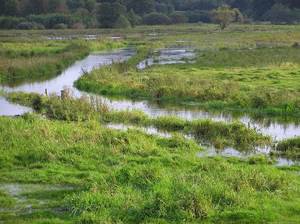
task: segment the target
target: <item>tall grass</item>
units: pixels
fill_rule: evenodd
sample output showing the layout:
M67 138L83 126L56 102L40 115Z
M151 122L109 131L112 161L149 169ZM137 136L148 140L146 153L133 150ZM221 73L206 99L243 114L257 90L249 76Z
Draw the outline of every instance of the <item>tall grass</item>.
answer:
M276 155L281 155L290 158L295 159L299 159L300 157L300 137L296 137L294 138L288 139L280 142L277 144L273 153Z
M228 123L222 122L217 122L209 120L201 120L189 121L170 116L155 118L151 118L142 112L140 111L114 111L109 109L108 106L103 103L96 98L91 99L87 98L75 99L70 96L67 96L62 99L57 96L43 97L37 94L15 93L10 93L7 98L13 102L32 107L38 112L43 114L51 119L73 121L95 120L95 119L104 123L124 123L141 126L154 127L160 130L172 132L179 132L193 136L200 141L208 142L212 144L216 147L222 149L228 146L233 146L238 149L243 150L252 150L257 146L266 145L270 144L271 140L268 136L264 136L252 129L247 128L245 125L239 122Z
M137 131L119 132L104 128L96 121L82 122L51 121L32 115L16 119L0 117L0 150L1 154L0 163L0 182L11 182L61 184L71 184L79 190L72 195L66 197L63 204L60 204L60 213L54 208L45 213L36 213L36 209L25 219L30 222L47 221L47 223L63 222L62 213L65 221L83 223L170 223L227 222L254 223L271 222L292 223L299 219L299 176L265 164L250 164L236 160L197 158L196 154L200 149L194 142L183 140L177 137L169 139L164 139L146 135ZM24 220L24 216L17 213L5 221L18 223ZM0 211L0 219L5 217ZM74 217L66 216L71 213ZM60 194L60 200L64 194Z
M109 50L126 46L125 41L114 42L107 40L102 40L92 41L88 43L82 40L73 40L57 42L53 41L44 41L46 40L37 43L28 41L8 42L0 43L1 48L0 51L0 83L4 84L8 84L12 86L17 85L23 82L34 81L39 81L48 79L57 75L60 73L71 64L85 56L92 51L98 51Z

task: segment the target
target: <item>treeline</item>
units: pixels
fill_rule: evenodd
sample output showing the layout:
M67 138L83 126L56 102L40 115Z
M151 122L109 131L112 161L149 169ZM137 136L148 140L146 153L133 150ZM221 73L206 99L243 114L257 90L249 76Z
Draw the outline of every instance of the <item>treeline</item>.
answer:
M226 5L238 9L244 16L246 22L259 21L269 21L275 23L295 23L300 22L300 0L0 0L0 28L7 29L41 29L45 28L49 29L58 28L109 28L113 27L118 28L124 28L142 24L169 24L191 22L189 23L202 22L208 23L214 21L211 17L211 11L221 6Z

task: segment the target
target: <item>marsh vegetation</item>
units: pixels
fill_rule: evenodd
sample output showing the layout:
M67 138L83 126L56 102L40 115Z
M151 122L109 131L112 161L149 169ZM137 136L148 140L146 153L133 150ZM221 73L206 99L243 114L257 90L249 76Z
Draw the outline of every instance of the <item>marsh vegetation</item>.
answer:
M32 112L15 117L0 116L0 223L227 223L298 223L300 219L299 164L299 142L300 90L298 84L300 80L300 49L296 43L300 36L300 26L242 25L232 25L221 33L216 25L184 25L172 26L138 27L130 30L40 31L25 31L31 41L18 36L18 31L0 32L1 47L0 58L1 96L10 102L32 108ZM240 153L249 153L247 157L223 156L219 154L204 157L208 145L219 151L234 150ZM162 62L168 55L185 63L177 64ZM154 64L139 70L138 64L148 59L153 60ZM213 118L212 113L225 113L233 116L228 119ZM106 53L94 53L125 47L131 50ZM294 162L278 166L277 158L289 159ZM173 50L189 53L181 58ZM83 58L93 51L91 62ZM284 135L289 126L294 127L290 134ZM181 115L174 113L174 106L182 111ZM267 153L261 153L258 148L268 148ZM124 130L113 130L117 123ZM273 124L282 125L279 132ZM85 39L85 35L93 35L91 39ZM43 38L52 35L60 38ZM261 118L263 124L257 128ZM240 114L237 120L233 114ZM205 110L206 116L200 116ZM258 119L247 121L251 117Z

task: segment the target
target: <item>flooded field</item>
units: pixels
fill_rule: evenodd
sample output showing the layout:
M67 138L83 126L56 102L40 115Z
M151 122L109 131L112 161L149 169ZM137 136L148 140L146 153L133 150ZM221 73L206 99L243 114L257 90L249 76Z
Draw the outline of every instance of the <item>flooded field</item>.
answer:
M118 100L112 99L102 96L96 97L111 108L118 111L129 110L139 110L152 117L168 116L169 115L188 120L209 119L216 121L231 122L235 120L239 120L248 127L252 128L265 135L272 137L274 141L278 141L299 136L300 136L300 125L293 123L281 123L271 119L263 119L258 121L253 119L246 115L235 117L228 113L214 113L191 107L181 106L164 106L146 101ZM2 86L2 90L9 92L19 91L23 92L45 94L45 90L49 94L59 94L64 89L68 88L75 97L80 97L84 95L94 95L82 92L73 87L73 83L84 74L91 71L95 68L110 64L115 62L119 62L127 60L135 54L134 50L130 49L123 50L110 53L98 54L92 54L82 60L77 62L64 71L62 74L53 79L46 81L29 83L14 87ZM180 63L183 58L193 59L195 55L192 50L178 49L166 49L160 51L159 64L168 64L168 62ZM19 115L31 111L31 109L10 103L3 98L0 98L0 115L5 115L10 116ZM228 148L222 151L218 151L212 148L208 148L207 152L202 155L217 155L243 157L247 156L232 148ZM171 135L159 132L153 128L147 128L142 131L149 133L155 133L165 137ZM137 66L141 69L152 65L148 60L147 64L144 60ZM131 128L121 125L110 125L111 128L126 129ZM292 161L280 158L281 164L293 164ZM264 154L268 154L271 149L264 150ZM259 148L255 153L262 153Z
M230 122L237 119L251 128L253 128L266 135L270 135L275 140L280 140L294 137L300 135L300 125L293 123L281 123L267 118L260 121L255 120L246 115L236 118L227 113L213 113L194 108L183 106L161 106L161 105L146 101L116 100L101 96L98 97L111 108L117 110L140 110L153 117L170 115L189 120L202 119L211 119L215 121L221 121ZM58 94L65 88L70 89L74 96L79 97L83 95L87 95L87 93L82 92L73 87L73 83L86 72L88 72L97 67L110 64L114 62L123 61L128 59L134 55L134 50L123 50L119 52L100 54L93 54L69 67L62 74L55 78L47 81L24 84L13 88L2 86L2 90L9 92L13 91L32 92L41 94L45 94L45 90L49 94L53 93ZM28 108L21 107L17 105L10 104L3 97L0 103L0 114L5 115L18 115L28 111ZM176 57L182 57L181 53L192 57L193 53L182 50L176 49ZM173 50L165 50L166 54L174 51ZM8 107L4 105L10 105ZM180 56L177 55L178 52Z
M300 26L233 24L223 30L218 26L203 24L166 26L139 26L129 29L44 30L0 32L0 144L0 224L63 223L203 223L298 223L300 219L299 194L300 138L299 69L300 57L298 45Z

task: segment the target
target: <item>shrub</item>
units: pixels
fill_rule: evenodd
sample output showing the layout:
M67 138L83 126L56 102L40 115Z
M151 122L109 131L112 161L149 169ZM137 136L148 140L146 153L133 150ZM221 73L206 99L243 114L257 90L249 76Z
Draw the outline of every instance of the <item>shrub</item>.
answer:
M163 14L159 13L149 13L151 14L147 14L144 18L144 23L148 25L166 25L171 23L170 18L167 16Z

